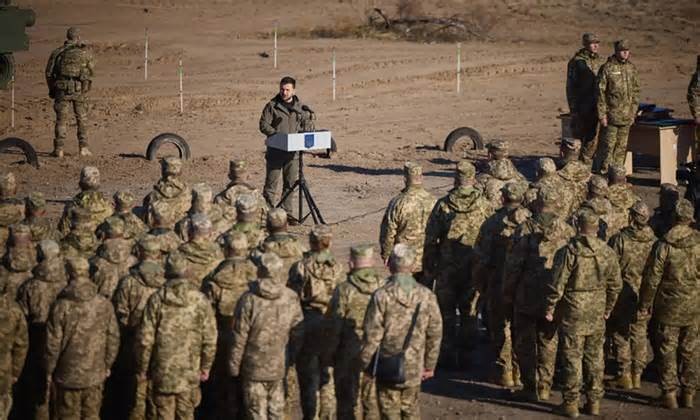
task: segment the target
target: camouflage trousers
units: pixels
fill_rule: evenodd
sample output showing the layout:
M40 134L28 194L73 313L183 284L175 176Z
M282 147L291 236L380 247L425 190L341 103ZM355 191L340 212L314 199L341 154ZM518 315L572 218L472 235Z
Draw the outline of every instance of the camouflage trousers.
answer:
M696 353L698 349L699 330L698 323L686 326L670 326L658 323L656 329L656 343L658 347L660 387L663 392L674 392L680 387L686 392L694 393L697 385L697 360Z
M435 279L434 291L437 298L443 322L443 335L441 347L441 363L446 360L450 364L457 361L459 347L471 347L476 343L478 336L478 316L480 293L476 288L470 288L465 292L462 284L444 273Z
M548 322L541 318L521 313L516 311L514 315L513 332L514 350L517 357L520 373L520 378L525 389L531 391L550 390L552 386L555 368L558 342L557 325L553 322Z
M147 399L150 394L150 382L146 380L143 381L135 380L133 399L129 414L129 420L144 420L146 416Z
M598 131L599 125L597 113L593 112L591 113L579 113L572 119L571 124L573 131L574 138L582 139L582 147L580 156L580 160L585 163L590 164L592 163L598 144Z
M296 153L290 153L274 149L268 148L266 154L266 176L263 191L263 195L268 204L271 208L275 208L278 203L276 198L280 179L282 179L282 196L285 196L291 189L298 178L299 165ZM294 200L293 194L287 196L281 206L287 213L291 215L294 208Z
M55 418L63 420L99 420L103 394L103 384L83 389L68 389L57 386L55 400Z
M498 375L505 377L511 376L516 383L519 376L519 371L516 358L513 351L511 328L512 326L512 312L503 304L502 300L498 294L489 292L489 295L486 307L487 311L489 334L496 358L495 363L498 370Z
M243 402L245 409L245 418L249 420L262 420L266 419L273 420L281 419L284 417L285 405L284 384L284 380L274 381L250 381L244 379L242 382Z
M87 146L87 136L88 106L86 98L69 99L63 98L54 100L54 110L56 114L54 148L63 149L67 133L72 111L75 115L77 124L77 135L80 148L81 147Z
M7 420L11 410L13 401L12 396L11 390L10 392L0 396L0 420Z
M585 393L588 401L599 401L603 398L604 392L603 382L604 376L604 329L602 331L587 335L581 335L561 330L560 337L563 371L563 380L562 391L564 403L578 404L580 392Z
M193 420L196 407L200 405L201 395L199 386L193 386L192 390L174 394L170 393L159 393L153 390L149 398L147 416L148 420Z
M647 336L648 318L637 318L635 313L632 319L627 320L611 318L607 326L607 334L611 338L612 346L612 354L617 366L617 372L618 376L634 372L641 373L645 368L647 364Z
M399 389L377 384L377 396L379 405L380 417L383 420L420 420L420 407L419 400L420 386Z
M602 139L599 144L598 148L598 152L596 168L602 173L607 173L608 167L612 165L624 166L626 157L628 138L630 129L629 125L620 126L609 124L602 131Z
M319 352L303 351L298 355L296 366L297 370L301 401L301 405L304 419L334 419L336 411L336 402L332 368L323 366Z
M350 363L338 363L334 369L334 374L335 390L337 398L337 411L339 420L358 420L362 419L369 420L377 419L379 416L375 380L368 375L364 375L357 369L353 369Z

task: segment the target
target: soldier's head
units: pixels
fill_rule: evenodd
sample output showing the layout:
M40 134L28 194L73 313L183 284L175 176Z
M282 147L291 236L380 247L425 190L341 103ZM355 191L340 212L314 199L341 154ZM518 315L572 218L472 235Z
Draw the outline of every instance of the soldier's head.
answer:
M332 239L332 232L330 227L326 225L315 225L311 230L309 235L309 239L310 247L312 251L320 251L329 249L331 247Z
M455 187L464 186L471 186L475 184L476 169L472 163L466 160L461 160L456 164L455 173Z
M402 243L395 245L389 259L389 268L391 273L412 273L416 262L416 254L413 248L406 244Z
M241 182L247 180L248 170L248 165L247 161L243 160L231 160L229 163L229 171L228 175L229 179L233 182Z
M364 244L362 245L353 246L350 251L350 257L349 266L351 270L374 267L375 263L375 252L373 244Z
M659 199L659 203L662 210L666 212L670 212L674 209L677 202L680 197L680 194L677 186L673 184L669 183L664 183L660 185Z
M615 41L614 46L615 55L620 61L624 62L628 60L630 56L630 43L626 40L622 39L622 40Z
M17 193L17 184L16 179L13 173L9 172L0 176L0 199L4 199L13 198Z
M405 186L413 186L422 185L423 181L422 167L414 162L406 162L403 169L404 175L404 180Z
M69 27L66 34L66 39L70 41L77 42L80 40L80 29L76 27Z
M46 239L39 242L37 246L37 255L40 261L48 260L56 258L60 256L60 246L55 240Z
M609 192L609 188L607 180L601 176L593 175L589 181L589 198L603 197L607 197Z
M521 185L521 183L515 182L507 182L501 189L501 194L504 207L511 208L515 208L521 205L524 199L525 189L524 185Z
M560 156L563 160L567 162L578 159L580 154L582 143L580 139L566 138L562 138L560 145Z
M590 52L594 53L598 53L599 50L600 40L595 34L587 32L582 35L582 44L584 48Z
M283 275L284 265L282 259L276 254L271 252L267 252L262 255L258 267L258 276L261 278L283 279Z
M248 252L248 242L247 237L244 233L240 232L228 232L224 237L224 250L227 257L241 257L245 256Z
M120 218L116 216L111 216L106 219L103 223L104 232L107 239L123 238L125 233L125 229L126 227L124 221Z
M189 275L189 264L188 260L184 256L177 252L174 252L169 254L166 262L165 273L166 278L170 279L185 278Z
M100 173L98 168L90 166L85 166L81 171L80 176L79 187L84 191L93 190L97 190L100 185Z
M494 160L502 160L507 158L509 154L509 145L508 141L504 140L495 140L486 145L489 157L489 159Z
M242 194L237 198L235 203L236 209L236 213L237 221L242 222L253 222L258 218L259 214L259 210L258 203L255 197L251 194Z
M582 208L578 213L576 217L576 226L580 234L590 236L594 236L598 235L600 219L598 215L592 210L587 208Z
M176 157L167 157L161 160L161 173L163 178L166 178L174 176L178 176L181 174L183 165L182 160Z
M192 186L192 199L190 211L190 214L206 213L210 210L212 206L213 194L212 190L207 184L203 183L198 183Z
M295 94L296 80L290 76L285 76L280 80L279 89L279 95L281 99L285 102L291 102L293 99Z
M155 260L159 260L161 256L161 247L160 240L155 236L149 234L145 234L138 242L137 247L139 260L143 261L146 260L154 261Z
M172 228L176 222L174 214L173 214L169 205L167 202L160 200L162 201L157 201L150 206L149 211L151 218L151 223L153 228Z
M270 233L285 232L287 229L287 214L282 208L276 208L269 211L267 217L267 229Z
M38 192L32 192L25 200L25 209L27 217L31 219L42 217L46 214L46 202L42 193Z
M550 158L545 157L539 159L536 166L536 173L537 179L541 179L555 173L557 169L554 160Z
M694 208L690 201L684 198L679 198L678 202L676 203L673 215L674 225L684 225L691 224L694 220Z
M204 241L209 240L212 234L213 227L211 222L207 216L203 214L196 214L191 217L191 222L189 230L190 240L193 241Z
M90 265L87 259L80 257L67 257L66 260L66 269L71 281L88 278L89 276Z
M648 206L642 201L638 201L629 209L629 216L630 224L640 227L647 225L650 217L650 210Z
M608 169L608 179L609 185L625 184L627 180L626 174L626 170L624 166L616 165L611 165Z
M28 225L20 224L16 224L11 226L10 227L10 232L8 245L13 246L23 247L32 244L32 235L31 230Z
M539 189L537 195L536 208L539 213L550 213L554 212L558 201L561 198L555 188L551 186L547 186Z
M131 212L134 206L135 201L135 197L131 192L127 191L117 191L113 197L116 211L119 213L126 213Z

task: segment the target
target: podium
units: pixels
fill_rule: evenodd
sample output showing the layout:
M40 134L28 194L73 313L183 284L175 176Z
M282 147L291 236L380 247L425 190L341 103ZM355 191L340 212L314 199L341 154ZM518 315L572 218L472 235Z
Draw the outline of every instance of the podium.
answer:
M312 196L305 178L304 173L303 158L304 152L315 150L325 150L331 148L331 131L320 131L318 132L312 132L285 134L279 133L271 136L266 139L266 144L268 147L289 152L298 152L298 178L291 188L283 194L276 207L280 207L285 200L298 189L298 212L297 216L291 215L287 215L299 224L303 224L306 219L311 216L315 224L326 224L316 203ZM303 206L305 200L310 211L304 215Z

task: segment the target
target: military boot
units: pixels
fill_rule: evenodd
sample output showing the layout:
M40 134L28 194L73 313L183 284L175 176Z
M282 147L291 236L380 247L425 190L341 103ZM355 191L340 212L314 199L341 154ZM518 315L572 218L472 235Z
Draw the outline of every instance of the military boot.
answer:
M88 147L84 146L79 148L79 155L82 157L88 157L92 156L92 154Z
M599 416L600 414L600 401L596 401L588 400L584 408L585 413L592 416Z
M58 158L60 159L64 157L64 153L63 149L59 148L54 148L53 152L51 154L52 157Z
M694 406L694 392L684 390L681 397L681 406L684 408L693 408Z
M513 378L512 372L507 370L503 370L500 375L496 379L496 383L502 387L513 388L515 385Z
M579 410L577 402L563 402L558 408L558 412L562 415L566 417L573 418L579 418Z
M519 369L516 365L513 369L512 378L513 378L513 382L515 387L519 388L523 387L523 384L520 378L520 371Z
M675 392L664 392L660 398L660 403L661 401L662 406L668 409L678 409L678 404L676 394Z
M642 374L641 371L633 370L632 371L631 377L632 389L640 389L642 380L641 379Z
M615 388L624 390L628 390L632 389L633 385L631 373L626 372L621 374L613 380L609 382L609 386Z
M551 392L549 387L539 387L537 392L539 401L547 401L549 400L551 396Z

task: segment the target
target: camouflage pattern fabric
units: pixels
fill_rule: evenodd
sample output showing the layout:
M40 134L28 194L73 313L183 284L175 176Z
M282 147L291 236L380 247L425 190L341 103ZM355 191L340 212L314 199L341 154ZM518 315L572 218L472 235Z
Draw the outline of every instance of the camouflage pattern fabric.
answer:
M420 387L415 386L397 389L377 384L377 397L380 413L380 419L387 419L418 420L421 418L419 401Z
M568 63L566 89L567 99L572 119L571 123L573 130L574 137L582 140L583 146L581 152L582 161L589 164L592 160L597 147L598 119L596 102L597 86L597 74L604 60L596 53L590 51L585 48L581 48Z
M588 182L591 176L591 172L590 167L582 162L574 160L566 163L557 173L565 182L566 189L572 192L572 197L566 197L571 199L569 209L565 217L567 218L573 215L576 210L586 201L588 192ZM566 198L563 194L562 198Z
M45 218L27 218L22 223L31 229L32 241L35 245L44 240L48 240L61 241L62 236L55 226L53 222Z
M135 214L129 210L130 211L118 212L113 215L117 217L123 221L125 226L124 233L124 239L135 241L139 240L141 236L145 234L148 230L147 225Z
M194 414L195 408L199 405L200 393L199 387L194 387L193 389L184 391L179 393L152 393L150 397L150 405L147 418L151 419L171 419L194 420Z
M100 413L102 405L103 391L103 384L96 385L84 388L69 388L58 385L56 386L54 406L55 406L55 417L61 419L83 419L98 420L100 417Z
M553 211L558 215L562 217L566 220L573 212L571 208L576 199L574 198L575 190L571 189L569 184L557 173L551 173L531 184L529 189L526 194L525 199L525 205L532 210L539 190L543 189L547 189L551 191L555 191L560 196L556 200Z
M172 226L167 226L172 228L176 222L186 216L191 204L192 198L192 190L188 184L177 176L173 175L161 178L153 187L153 189L144 199L143 207L147 209L146 216L146 223L153 228L153 221L149 209L154 206L158 206L160 212L164 214L167 220L172 221Z
M11 225L19 223L23 220L25 208L24 204L21 200L13 198L4 198L0 200L0 253L4 253L9 235L9 228Z
M700 116L700 88L699 77L700 71L696 70L691 77L687 91L687 99L690 111L693 117L697 120ZM696 124L695 133L695 153L696 155L700 154L700 126Z
M581 209L590 209L600 218L598 236L602 240L606 241L616 232L612 232L613 226L611 226L614 218L613 207L609 200L604 197L591 197L581 205Z
M97 255L90 260L92 272L92 279L98 287L98 293L111 301L120 280L128 274L130 269L137 261L135 257L131 255L132 249L132 245L131 241L120 238L106 239L98 250Z
M222 235L222 237L229 233L238 232L244 233L246 236L250 253L261 246L266 237L265 230L258 223L242 222L238 222L232 226L229 230Z
M230 221L224 218L224 213L222 207L217 205L212 205L205 214L206 218L212 222L212 236L217 237L225 232L230 226ZM174 230L183 242L187 242L190 238L189 233L192 223L192 216L196 213L191 213L176 223Z
M183 244L181 240L178 236L172 229L164 228L154 228L147 233L157 238L159 243L159 247L161 251L163 265L167 256L171 253L178 250L179 247Z
M284 380L270 381L260 381L244 380L242 384L243 396L243 403L246 410L246 419L255 420L280 419L284 418L285 401L284 384Z
M188 260L190 271L189 275L191 280L198 288L202 286L203 282L207 275L213 271L223 259L223 253L218 245L212 241L205 238L200 240L192 240L179 246L178 253Z
M240 182L232 182L221 192L214 198L214 203L222 206L226 219L234 221L236 220L236 202L238 198L244 195L252 195L256 200L258 204L258 208L260 213L260 217L258 222L261 226L264 225L267 219L267 213L269 209L267 202L260 192L254 187L246 183Z
M609 186L608 199L612 206L612 210L608 224L607 234L609 239L629 224L629 209L637 202L641 199L634 193L630 184L626 183L619 184L612 184Z
M59 230L62 234L67 235L71 229L71 220L73 220L73 213L78 209L82 210L85 214L83 217L85 226L94 232L104 220L113 214L114 209L111 201L106 198L102 192L94 190L85 190L77 194L65 207L59 223Z
M260 248L260 253L274 253L282 259L283 263L283 273L287 276L295 263L303 258L304 253L307 252L307 246L301 242L295 235L285 232L271 233L263 242Z
M9 246L0 266L0 284L5 284L5 293L14 298L16 298L18 290L23 283L32 277L32 271L36 264L36 252L33 247L31 241L27 244Z
M0 281L0 396L11 396L13 383L19 378L22 371L27 353L28 347L28 334L26 321L19 306L3 287L4 282ZM11 403L9 400L9 405L3 408L3 413L7 419Z
M697 359L698 341L700 334L698 322L684 326L675 326L658 323L654 332L656 336L657 353L659 358L659 386L662 392L667 393L675 392L681 387L684 394L694 395L698 382L698 372Z

